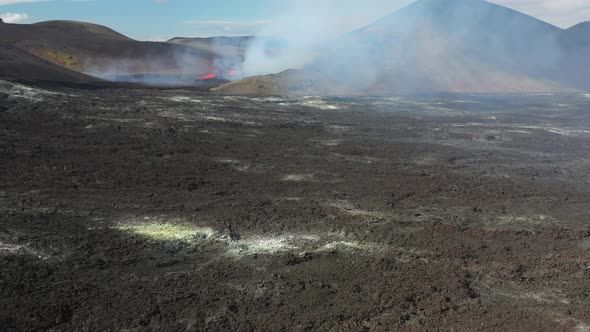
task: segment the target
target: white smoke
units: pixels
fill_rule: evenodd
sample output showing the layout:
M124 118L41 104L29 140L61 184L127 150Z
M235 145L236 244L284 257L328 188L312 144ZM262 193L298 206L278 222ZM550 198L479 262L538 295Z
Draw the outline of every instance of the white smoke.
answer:
M370 0L362 2L355 0L292 0L281 15L259 33L260 38L256 39L246 53L242 71L248 76L276 73L289 69L305 69L305 79L294 78L295 90L308 85L314 77L329 81L328 85L341 87L362 93L375 93L431 91L539 91L566 89L576 86L589 86L587 64L590 46L583 46L578 36L515 11L481 0ZM270 51L268 35L282 41L280 52ZM293 77L285 74L282 79Z
M321 1L307 0L290 0L281 14L261 29L257 35L262 37L254 41L246 54L243 66L243 71L247 76L274 73L293 68L299 68L311 62L322 47L328 42L346 33L366 25L412 2L412 0L368 0L361 2L357 0L325 0ZM269 37L280 41L279 50L274 50L274 46L269 44Z
M1 15L0 13L0 18L6 23L21 23L26 21L30 19L30 16L26 13L2 13Z

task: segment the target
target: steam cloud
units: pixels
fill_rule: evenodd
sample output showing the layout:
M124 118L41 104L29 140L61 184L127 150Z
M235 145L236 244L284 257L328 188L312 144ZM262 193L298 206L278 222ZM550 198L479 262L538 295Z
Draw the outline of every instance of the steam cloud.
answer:
M6 23L20 23L25 22L30 19L30 16L26 13L2 13L1 15L0 13L0 18Z
M283 14L262 30L259 35L274 36L284 41L282 52L268 52L268 38L255 39L246 53L242 71L248 76L276 73L289 69L305 69L311 72L320 72L320 76L362 93L414 92L425 91L516 92L551 91L587 85L587 63L583 59L590 55L576 40L567 45L568 36L567 31L482 0L467 0L371 1L361 4L353 0L329 0L323 1L301 0L291 2Z
M235 71L243 76L250 76L277 73L290 69L304 69L309 72L320 73L317 77L340 84L343 89L350 89L364 93L374 93L431 91L490 92L512 91L517 92L548 91L565 82L567 87L588 84L587 78L590 74L587 64L590 53L590 46L580 48L578 40L567 35L565 30L481 0L368 0L361 3L356 0L289 0L282 13L263 26L255 38L232 39L218 38L212 40L213 55L199 56L188 48L178 48L176 53L142 60L143 68L137 68L137 58L115 62L110 67L96 66L99 76L117 77L126 73L165 73L166 59L173 61L177 76L171 78L180 84L193 82L199 74L212 73L218 75Z
M82 65L86 73L94 76L108 79L114 81L130 82L141 83L151 85L184 85L194 83L197 74L207 72L209 65L208 59L189 47L168 45L163 43L148 43L152 46L151 50L137 54L129 54L114 58L91 58L85 59Z
M365 25L414 1L411 0L369 0L361 3L357 0L326 0L322 1L306 0L292 0L286 5L282 14L275 18L261 30L257 35L262 37L255 40L248 49L243 66L243 71L246 76L274 73L293 68L300 68L314 60L324 49L325 45L347 32L352 31ZM281 41L278 51L273 51L273 46L269 45L269 36Z

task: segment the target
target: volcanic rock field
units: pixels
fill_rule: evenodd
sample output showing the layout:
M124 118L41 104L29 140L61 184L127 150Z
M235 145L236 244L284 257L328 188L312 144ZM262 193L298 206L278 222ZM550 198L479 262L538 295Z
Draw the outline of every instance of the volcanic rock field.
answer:
M0 330L7 331L215 331L525 331L590 331L590 229L588 225L590 194L590 94L450 95L387 98L367 97L346 98L229 96L182 89L113 86L96 88L32 87L0 81Z

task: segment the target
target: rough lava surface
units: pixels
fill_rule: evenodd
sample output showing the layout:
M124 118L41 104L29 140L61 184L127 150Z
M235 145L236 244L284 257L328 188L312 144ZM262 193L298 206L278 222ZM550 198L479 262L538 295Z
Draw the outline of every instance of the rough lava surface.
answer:
M590 168L589 95L452 95L418 98L247 97L214 95L179 89L40 89L1 81L0 138L0 326L6 331L179 330L469 331L588 331L590 327L590 232L589 224Z

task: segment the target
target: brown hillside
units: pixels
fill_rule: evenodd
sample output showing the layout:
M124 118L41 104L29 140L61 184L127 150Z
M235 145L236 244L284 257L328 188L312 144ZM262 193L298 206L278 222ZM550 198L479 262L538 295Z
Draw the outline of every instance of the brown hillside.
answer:
M96 82L98 79L87 75L58 66L50 62L37 57L11 45L4 43L0 43L0 78L10 80L34 82L39 81L67 82L84 83Z
M32 24L0 24L0 41L9 44L50 61L70 69L95 74L106 74L123 73L127 74L144 73L164 73L169 74L188 73L201 74L206 72L212 55L209 51L198 50L187 46L177 45L161 42L142 42L134 40L103 26L88 23L71 21L51 21Z

